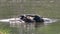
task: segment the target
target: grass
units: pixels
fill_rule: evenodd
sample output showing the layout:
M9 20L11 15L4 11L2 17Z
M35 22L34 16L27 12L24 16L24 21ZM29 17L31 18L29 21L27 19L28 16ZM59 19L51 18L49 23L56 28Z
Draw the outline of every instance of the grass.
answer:
M15 14L15 16L21 14L38 14L44 17L55 18L56 18L60 19L60 0L25 0L25 2L21 2L21 4L18 0L18 2L10 0L6 1L8 0L3 0L5 1L1 0L3 1L0 0L1 1L0 4L0 19L5 18L9 18L14 16ZM46 27L40 28L36 31L38 31L38 34L60 34L60 22L55 22L57 23L52 23L54 24L49 25ZM4 23L0 23L0 32L1 32L5 33L6 31L6 34L10 32L11 32L12 29L16 30L13 28L8 27L10 26L6 26L8 25ZM8 29L7 30L7 28L8 28ZM14 30L14 32L15 32L15 31Z

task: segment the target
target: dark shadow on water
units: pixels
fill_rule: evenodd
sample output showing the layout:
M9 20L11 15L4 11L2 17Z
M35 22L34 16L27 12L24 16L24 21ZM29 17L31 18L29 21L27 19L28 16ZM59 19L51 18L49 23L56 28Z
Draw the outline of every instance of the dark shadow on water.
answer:
M39 28L44 26L44 23L42 22L38 22L36 23L32 23L27 25L28 27L25 28L27 29L25 33L28 34L28 33L31 34L36 34L38 29ZM29 29L26 28L30 27L29 28ZM29 25L30 26L28 26L28 25ZM28 30L30 31L27 31Z
M38 29L39 28L44 26L44 23L42 21L41 23L39 22L35 23L30 23L26 24L25 22L25 24L21 24L17 26L12 28L11 34L36 34ZM24 28L24 26L25 26L25 27ZM17 29L17 27L18 27L18 28Z
M38 22L36 23L35 24L35 28L38 28L43 26L45 24L42 22Z

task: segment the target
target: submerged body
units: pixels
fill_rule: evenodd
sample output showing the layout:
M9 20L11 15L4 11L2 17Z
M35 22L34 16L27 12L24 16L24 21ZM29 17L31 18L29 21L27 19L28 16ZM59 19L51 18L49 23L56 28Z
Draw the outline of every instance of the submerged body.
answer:
M0 22L9 22L10 24L10 21L15 21L13 22L18 21L22 23L20 19L21 18L10 18L8 19L1 19ZM45 24L55 22L58 20L53 20L49 18L41 18L45 21L42 23L47 23ZM23 19L22 21L24 22Z
M15 18L3 19L0 20L0 22L9 22L10 24L13 23L19 23L17 22L22 23L31 23L35 22L36 24L39 23L44 23L46 26L48 23L52 23L57 21L58 20L54 20L49 18L43 18L39 16L35 15L34 16L30 15L26 15L24 16L23 14L22 16Z
M44 22L44 20L40 17L36 15L34 16L29 15L25 16L21 16L21 18L20 19L24 21L29 23L34 22Z

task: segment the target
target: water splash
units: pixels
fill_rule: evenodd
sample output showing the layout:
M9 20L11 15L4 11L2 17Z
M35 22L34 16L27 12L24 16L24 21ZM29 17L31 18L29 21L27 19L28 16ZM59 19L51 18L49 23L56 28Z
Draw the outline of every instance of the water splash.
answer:
M11 20L12 23L15 22L17 22L21 20L18 18L11 18L7 19L1 19L0 22L9 22L9 24ZM49 23L53 23L58 21L58 19L54 19L46 18L41 18L44 20L44 24L47 25ZM12 22L12 21L13 21L13 22Z
M41 18L44 19L44 25L49 25L47 24L53 23L58 21L58 19L54 19L46 18Z

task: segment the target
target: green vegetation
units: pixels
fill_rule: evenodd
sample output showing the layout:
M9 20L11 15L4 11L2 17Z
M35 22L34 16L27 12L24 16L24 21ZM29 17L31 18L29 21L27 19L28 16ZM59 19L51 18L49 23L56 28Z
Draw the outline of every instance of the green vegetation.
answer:
M26 0L22 2L22 1L19 0L16 1L16 0L0 0L0 19L2 19L2 18L9 18L20 14L38 14L44 17L55 18L57 19L57 18L60 19L60 0ZM44 26L45 27L40 28L37 30L38 34L60 34L60 21L59 22L57 22L50 25L49 25L46 27ZM7 26L8 24L5 24L5 23L0 23L0 32L4 33L9 34L9 32L11 32L12 31L12 29L15 29L8 26ZM14 31L15 32L15 31ZM16 34L16 33L15 34Z

